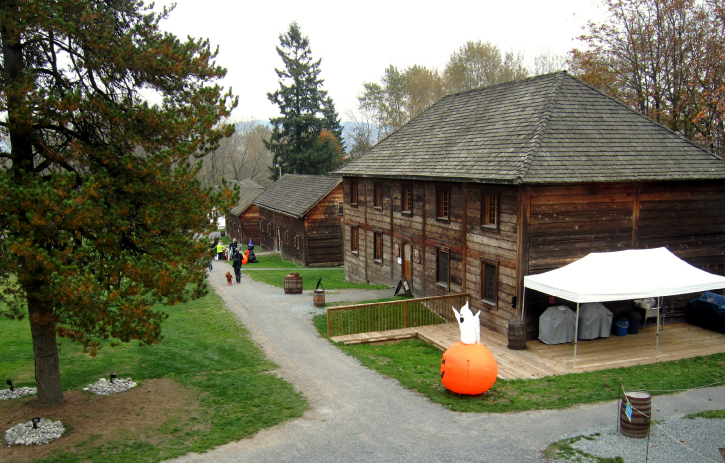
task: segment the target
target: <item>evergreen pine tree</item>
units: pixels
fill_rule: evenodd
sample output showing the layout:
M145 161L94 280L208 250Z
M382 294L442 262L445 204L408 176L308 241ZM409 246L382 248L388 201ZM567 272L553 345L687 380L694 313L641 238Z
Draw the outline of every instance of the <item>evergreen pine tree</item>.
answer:
M342 151L344 151L343 130L340 120L339 115L335 109L334 103L330 97L325 99L322 110L322 112L324 119L324 128L330 131L335 137Z
M332 100L322 86L324 81L320 77L320 60L313 60L308 37L303 36L297 24L292 22L287 33L280 35L280 46L275 48L284 65L284 69L275 69L279 79L279 90L267 94L269 100L279 106L281 116L270 120L273 127L271 138L265 145L274 153L273 164L270 168L273 179L278 179L281 166L282 173L310 174L324 173L337 167L340 163L333 154L335 150L330 148L330 139L319 140L323 130L327 130L335 136L338 147L342 147L342 128Z
M7 116L0 121L0 132L10 140L10 151L0 152L0 316L30 320L39 403L49 406L63 403L57 335L81 342L93 355L103 340L157 342L161 339L161 322L167 317L155 304L173 304L203 295L208 245L196 238L209 228L208 211L230 207L234 202L229 189L213 194L202 190L197 181L198 159L218 146L219 139L232 133L234 127L216 124L236 106L236 99L211 82L224 76L227 71L213 63L215 56L206 40L182 41L159 30L158 24L169 12L155 13L137 0L12 0L0 2L0 112ZM154 91L164 99L152 106L142 99L141 89Z

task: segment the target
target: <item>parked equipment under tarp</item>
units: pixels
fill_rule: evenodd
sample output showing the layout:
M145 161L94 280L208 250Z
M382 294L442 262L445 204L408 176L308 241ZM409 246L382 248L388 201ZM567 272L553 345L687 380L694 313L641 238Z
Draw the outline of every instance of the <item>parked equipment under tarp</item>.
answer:
M601 303L585 303L580 306L579 322L578 335L578 339L590 340L592 339L609 337L613 320L613 313Z
M577 303L577 333L578 327L579 304L587 302L603 302L654 297L658 298L657 308L661 307L661 297L706 291L725 288L725 277L712 274L692 266L680 259L665 248L629 250L603 253L591 253L583 258L563 267L545 273L524 277L524 289L529 288ZM658 311L656 352L658 353L659 317ZM525 291L522 300L522 320L524 316ZM575 338L574 361L575 367L577 346Z
M574 341L576 317L575 313L568 307L563 304L558 306L552 306L546 309L539 319L539 339L543 342L550 345L570 342Z

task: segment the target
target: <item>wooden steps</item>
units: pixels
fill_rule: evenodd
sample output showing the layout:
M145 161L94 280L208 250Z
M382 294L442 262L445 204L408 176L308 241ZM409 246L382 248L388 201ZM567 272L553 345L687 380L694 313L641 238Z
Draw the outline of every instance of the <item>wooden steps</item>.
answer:
M375 332L361 333L349 335L338 336L331 338L334 342L341 342L346 345L368 343L382 342L406 339L417 338L417 333L415 328L405 328L403 329L392 330L381 332Z

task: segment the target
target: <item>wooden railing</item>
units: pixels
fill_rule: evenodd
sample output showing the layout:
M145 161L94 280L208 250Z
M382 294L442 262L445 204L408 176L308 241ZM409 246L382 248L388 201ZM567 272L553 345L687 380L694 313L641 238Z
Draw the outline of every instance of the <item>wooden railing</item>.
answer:
M466 302L470 302L470 293L460 294L394 301L327 308L327 324L329 337L360 333L390 330L451 322L456 321L452 306L459 310Z

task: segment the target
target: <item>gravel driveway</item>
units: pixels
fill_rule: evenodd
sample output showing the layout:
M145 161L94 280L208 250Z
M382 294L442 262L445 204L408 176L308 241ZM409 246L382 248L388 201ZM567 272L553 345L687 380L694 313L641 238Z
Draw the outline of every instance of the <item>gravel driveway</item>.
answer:
M277 374L293 384L310 401L311 409L302 417L263 431L251 438L228 444L204 454L189 454L174 461L181 462L390 462L405 461L428 462L522 462L541 461L541 452L548 444L569 436L605 431L616 423L617 403L586 405L567 409L501 414L463 414L449 411L414 392L402 388L395 380L384 377L361 366L358 361L345 355L318 334L310 322L311 315L323 312L313 307L310 292L300 295L285 295L282 289L254 282L243 273L241 285L227 286L224 274L231 266L215 261L215 269L209 276L210 283L232 312L239 316L268 357L280 366ZM665 419L703 410L725 408L725 386L667 396L655 397L652 404L657 419ZM331 291L326 294L327 302L368 300L392 295L393 289L382 291L347 290ZM623 457L627 448L645 448L642 440L624 438ZM715 447L725 447L725 440L715 445L707 442L707 455L720 457ZM692 461L707 461L693 455Z

